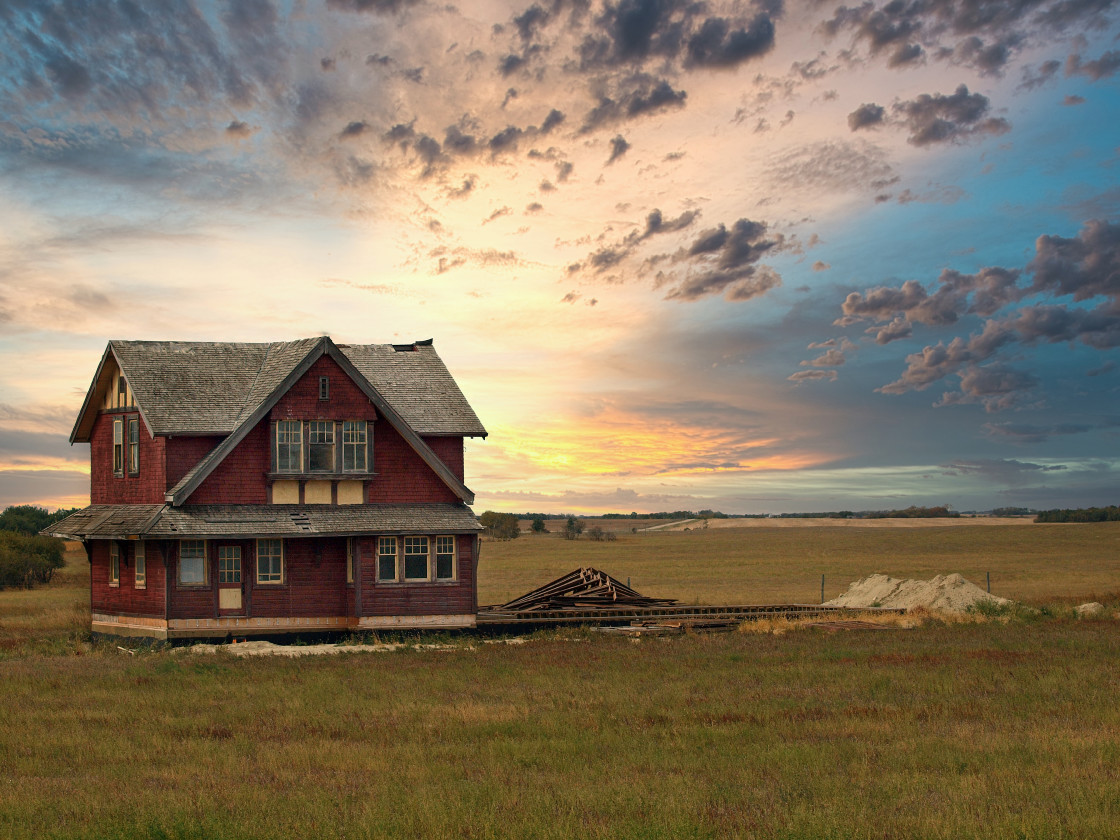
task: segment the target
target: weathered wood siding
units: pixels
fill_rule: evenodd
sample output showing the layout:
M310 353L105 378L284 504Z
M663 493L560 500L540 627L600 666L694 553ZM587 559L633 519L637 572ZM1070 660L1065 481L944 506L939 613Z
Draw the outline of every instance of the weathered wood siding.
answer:
M165 447L166 455L166 481L168 490L176 485L188 471L219 444L223 438L219 436L177 436L167 439Z
M127 475L127 418L140 416L136 411L121 413L102 413L98 415L91 433L91 504L150 504L163 502L166 484L164 452L165 439L161 437L151 438L141 418L139 425L139 476ZM113 420L122 417L123 454L125 461L124 477L115 476L113 468Z
M456 539L458 580L450 582L428 582L386 583L377 581L376 558L377 538L361 538L362 574L362 616L456 615L476 612L475 595L475 557L473 551L474 537L460 534Z
M122 541L118 543L121 553L119 586L109 586L109 566L110 542L103 539L92 542L91 585L91 606L93 611L123 615L153 617L165 617L164 598L166 579L166 565L157 542L151 541L146 542L146 587L142 589L135 588L135 541Z

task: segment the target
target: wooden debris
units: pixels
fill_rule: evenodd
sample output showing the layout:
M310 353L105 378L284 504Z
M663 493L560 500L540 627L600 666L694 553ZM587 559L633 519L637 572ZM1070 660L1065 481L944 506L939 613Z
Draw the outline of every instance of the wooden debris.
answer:
M529 612L536 611L579 610L625 606L645 607L666 606L676 604L676 599L660 599L644 596L604 572L591 568L580 568L499 607L503 611Z

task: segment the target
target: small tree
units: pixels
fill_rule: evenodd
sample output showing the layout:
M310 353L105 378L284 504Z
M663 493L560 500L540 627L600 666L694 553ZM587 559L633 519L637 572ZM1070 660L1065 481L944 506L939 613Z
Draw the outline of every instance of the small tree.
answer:
M36 583L45 584L50 582L56 569L64 566L63 541L51 537L31 536L9 531L0 531L0 590L7 587L31 589Z
M543 518L539 516L533 519L531 523L531 529L533 533L538 534L547 533L547 529Z
M571 540L578 539L584 530L584 523L570 515L567 519L564 529L563 534L564 539Z
M520 534L519 520L515 514L486 511L480 517L480 522L486 530L486 535L497 540L508 540L517 538Z

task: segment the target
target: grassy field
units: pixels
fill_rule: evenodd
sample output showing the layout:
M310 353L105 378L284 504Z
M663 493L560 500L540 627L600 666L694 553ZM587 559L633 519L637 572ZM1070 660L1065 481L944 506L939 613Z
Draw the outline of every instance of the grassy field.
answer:
M1004 545L969 533L968 562L1000 569L1046 610L968 622L928 621L918 629L830 633L795 627L781 634L746 632L632 640L576 631L536 634L520 645L491 644L470 636L446 637L444 648L286 660L141 649L134 656L86 638L85 555L73 552L63 577L46 589L0 595L0 838L512 837L577 838L1039 838L1120 836L1120 703L1120 628L1115 526L1026 526L1035 539ZM548 537L484 546L482 590L497 600L507 579L518 577L517 593L578 565L594 565L654 592L653 578L680 597L726 592L735 601L774 600L752 593L788 592L758 571L736 571L748 555L777 572L819 576L812 558L834 557L836 574L969 572L952 551L954 535L918 533L898 543L894 531L845 537L807 528L802 547L764 528L737 550L714 531L643 535L603 544L569 543ZM1068 606L1094 591L1109 607L1102 619L1077 620Z

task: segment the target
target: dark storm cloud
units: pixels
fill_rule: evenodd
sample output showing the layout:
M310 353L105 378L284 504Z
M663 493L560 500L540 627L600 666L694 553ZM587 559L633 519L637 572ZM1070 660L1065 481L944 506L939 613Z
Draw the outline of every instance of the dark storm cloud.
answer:
M1035 256L1022 271L989 266L972 275L944 269L932 294L917 281L907 281L897 288L883 287L849 294L842 306L843 316L835 322L846 327L866 320L879 323L866 331L875 334L879 345L911 336L914 323L932 327L950 326L966 316L987 318L979 332L930 345L906 357L906 367L899 379L878 389L882 393L898 394L924 388L952 374L960 377L960 392L947 392L938 405L981 402L989 412L1017 405L1021 394L1033 390L1039 383L1034 375L1008 368L997 358L1005 349L1039 344L1076 343L1104 351L1120 345L1120 226L1094 219L1086 223L1075 237L1040 235L1035 244ZM998 314L1029 297L1040 297L1044 300L1003 315ZM1063 297L1072 299L1075 305L1058 302ZM1092 308L1082 304L1097 301Z
M848 115L848 124L851 131L872 127L883 123L885 115L885 108L876 104L868 103L862 105L854 111Z
M989 99L978 93L969 94L967 86L961 84L952 95L924 94L908 102L896 103L892 108L911 133L907 141L916 146L925 146L940 143L957 142L979 135L997 135L1010 131L1010 124L1003 118L988 117Z

